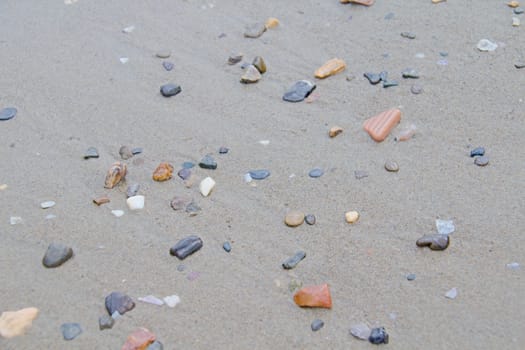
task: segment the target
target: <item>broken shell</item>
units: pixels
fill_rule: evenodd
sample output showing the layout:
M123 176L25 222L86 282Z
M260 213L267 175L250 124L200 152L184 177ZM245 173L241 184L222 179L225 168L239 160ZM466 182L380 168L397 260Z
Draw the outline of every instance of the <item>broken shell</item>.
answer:
M298 306L305 307L309 307L332 308L332 302L328 284L324 284L322 285L308 286L301 289L295 293L294 297L294 301Z
M342 59L334 58L330 60L329 60L315 71L315 77L321 79L325 78L329 76L334 75L342 71L346 68L346 64Z
M171 179L173 172L173 166L167 162L163 162L159 164L159 165L155 170L153 174L153 180L156 181L160 182L165 181Z
M333 126L335 127L330 128L329 133L329 137L332 138L333 138L343 132L343 130L342 128L338 126Z
M127 170L127 168L125 164L120 162L115 162L108 171L106 176L105 183L105 188L111 189L115 186L122 180L124 180Z

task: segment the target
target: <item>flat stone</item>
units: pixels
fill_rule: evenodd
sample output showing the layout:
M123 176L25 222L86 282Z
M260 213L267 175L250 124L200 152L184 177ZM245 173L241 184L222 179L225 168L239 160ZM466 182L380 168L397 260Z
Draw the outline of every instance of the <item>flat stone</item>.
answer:
M260 74L264 74L267 70L266 64L264 60L261 56L256 56L253 61L252 64L255 68L256 67Z
M410 275L409 273L406 277L408 281L412 281L416 279L416 275L412 273Z
M359 180L365 178L369 176L369 173L367 171L361 170L355 170L354 173L355 178Z
M423 92L423 88L422 86L418 84L415 84L411 86L411 92L416 95L419 94L421 94Z
M120 155L122 159L126 160L132 157L133 155L130 148L127 146L124 145L120 147L119 151L119 155Z
M109 315L113 315L117 311L120 315L124 315L127 312L133 309L135 305L134 301L128 296L120 292L113 292L105 298L105 306L107 311Z
M219 154L227 154L229 152L229 148L222 146L219 149Z
M191 216L195 216L202 210L200 206L198 206L193 200L189 203L188 203L185 209L185 212L189 214Z
M302 101L310 95L312 91L316 89L316 85L309 81L305 80L300 80L295 83L283 96L283 101L294 102L298 102Z
M513 17L512 20L512 26L516 27L520 26L520 19L516 17Z
M368 79L368 80L372 85L376 85L377 84L381 81L381 77L377 74L369 72L365 72L367 73L364 73L364 77Z
M479 166L484 166L488 165L489 161L489 158L486 156L479 156L474 159L474 163Z
M69 341L74 339L79 335L82 333L82 329L80 325L81 324L75 323L63 323L60 328L64 339Z
M160 182L169 180L172 176L174 170L172 165L166 162L161 162L158 166L154 171L152 177L154 181Z
M523 14L525 11L524 9L520 7L516 7L516 9L515 7L513 11L514 13L515 14Z
M304 219L305 222L309 225L314 225L316 222L316 217L312 214L307 214Z
M231 54L228 59L228 61L227 61L229 65L233 65L236 64L242 60L243 56L243 54L241 53L237 53L235 54Z
M301 212L296 210L291 210L293 211L288 212L286 216L285 217L285 224L290 227L295 227L301 225L304 221L305 217L304 213Z
M181 86L174 84L170 83L168 84L162 85L160 89L161 94L165 97L171 97L176 95L180 93L181 91Z
M0 121L6 121L11 119L15 117L17 113L17 109L13 107L7 107L0 110Z
M319 168L315 168L311 170L310 169L309 175L310 177L315 178L321 177L324 173L323 169Z
M27 331L28 331L32 324L32 321L38 316L39 310L33 307L29 307L15 311L4 311L0 316L0 336L6 338L10 338L22 335Z
M525 68L525 60L523 60L515 62L514 66L516 67L514 68L520 69Z
M270 171L265 169L260 169L256 170L251 170L248 172L251 178L255 180L261 180L265 179L270 176Z
M397 172L399 171L399 167L397 163L397 162L391 160L387 160L384 165L385 169L390 172Z
M330 76L334 75L342 71L346 68L346 63L341 59L337 58L333 58L326 62L320 67L315 71L314 76L319 79L323 79Z
M104 315L99 317L99 329L102 330L107 329L111 329L113 326L115 322L115 321L111 316L107 315Z
M164 301L152 295L146 295L148 296L138 298L138 301L149 304L160 306L164 305Z
M240 82L246 84L255 83L259 81L262 77L261 74L257 68L253 65L249 65L245 70L241 77Z
M207 155L203 157L199 163L199 167L203 168L204 169L211 169L213 170L217 168L217 164L213 157L209 155Z
M84 159L97 158L99 158L99 154L97 149L94 147L89 147L84 154Z
M179 171L177 174L182 180L186 180L191 177L192 173L190 169L184 168L180 170Z
M419 74L418 73L415 69L408 68L402 71L402 76L403 78L407 78L418 79L419 78Z
M163 298L163 300L166 304L168 307L173 308L181 302L180 297L177 295L171 295Z
M224 242L223 245L223 249L227 252L229 253L229 251L230 253L232 248L230 242Z
M329 289L328 284L318 285L308 286L304 287L298 291L294 294L294 301L298 306L303 307L308 307L331 308L332 304L331 295Z
M485 154L485 150L484 147L475 147L477 148L472 149L470 153L470 157L481 156L483 156Z
M143 350L145 349L156 340L156 336L146 328L139 328L133 332L127 337L126 341L120 350Z
M59 243L51 243L48 248L43 258L42 262L45 267L52 268L57 267L61 265L68 260L73 256L73 252L72 248Z
M140 184L138 183L131 183L131 184L127 186L126 192L126 196L129 198L137 195L140 189Z
M201 249L203 245L203 241L198 236L194 235L190 235L176 243L173 247L170 248L170 254L177 257L178 259L182 260Z
M169 58L171 56L171 52L168 50L161 50L156 53L156 57L161 58Z
M106 175L105 181L105 185L104 187L108 189L112 189L114 187L124 179L127 172L127 168L126 164L119 162L114 162L108 171Z
M394 87L394 86L398 86L400 84L395 80L385 80L387 81L383 81L383 88Z
M343 132L343 128L339 126L335 126L331 127L328 133L329 137L332 138L336 137L338 135Z
M162 65L166 71L171 71L174 67L174 63L173 63L169 61L164 61L163 60Z
M510 1L507 4L508 6L512 8L516 8L520 6L518 5L520 5L518 1L514 0Z
M380 327L376 328L373 328L370 335L368 339L372 344L380 344L385 343L383 344L388 344L389 340L389 336L384 327Z
M313 332L320 330L324 325L324 321L323 321L320 319L314 319L316 320L312 321L311 326L312 331L315 331Z
M371 329L366 324L362 323L351 326L350 331L351 335L359 339L364 340L368 340L370 336L371 332Z
M448 235L442 234L428 234L420 238L416 241L416 245L419 247L423 247L428 246L432 250L445 250L449 245L450 240Z
M136 148L132 148L131 151L132 155L142 154L141 153L143 152L143 148L139 147L134 147Z
M498 45L495 43L494 43L487 39L482 39L478 42L477 46L478 50L484 52L490 51L494 51L497 49Z
M285 269L292 269L297 266L298 263L306 257L306 253L303 251L298 251L296 254L288 258L282 263L282 267Z
M416 35L414 33L410 32L402 32L401 35L402 37L410 39L415 39L416 37Z
M170 205L173 210L181 210L186 208L187 206L191 201L189 198L180 196L176 196L170 201Z
M267 28L264 23L256 23L248 25L245 28L244 37L249 38L257 38L261 36L267 29Z
M56 204L56 202L54 201L43 201L45 202L41 202L40 205L42 209L47 209L55 206Z
M164 349L163 345L160 341L156 340L147 347L146 350L162 350Z
M401 118L401 111L396 108L388 110L366 120L363 127L369 134L374 141L379 142L383 141L390 133L393 128L400 122Z

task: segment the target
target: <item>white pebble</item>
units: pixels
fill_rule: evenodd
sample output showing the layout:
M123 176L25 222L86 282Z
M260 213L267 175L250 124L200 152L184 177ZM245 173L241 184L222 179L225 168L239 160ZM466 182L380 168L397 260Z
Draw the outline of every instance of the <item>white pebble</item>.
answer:
M112 210L111 212L114 216L119 217L123 216L124 215L124 211L122 210Z
M40 205L42 209L45 209L50 208L56 205L56 202L52 201L45 201L40 204Z
M129 60L130 59L126 57L122 57L121 56L120 61L122 64L126 64Z
M247 172L244 176L244 180L246 183L250 183L253 180L250 174L248 173Z
M171 307L172 308L176 306L176 305L180 303L180 297L176 295L170 295L172 296L167 296L164 298L163 299L167 306Z
M454 222L451 220L444 220L436 219L435 223L438 233L447 235L453 233L455 230Z
M268 140L260 140L259 143L264 146L265 146L269 145L270 141Z
M361 324L353 325L350 329L351 334L355 337L364 340L368 340L369 337L371 333L371 330L366 324L362 323Z
M164 304L163 300L160 299L152 295L150 295L143 297L139 297L138 300L142 302L156 305L161 306Z
M445 297L449 299L455 299L457 297L458 293L457 288L454 287L445 294Z
M49 215L46 215L45 219L49 220L52 219L56 218L56 215L52 214L47 214Z
M126 202L130 210L139 210L144 208L145 197L142 195L138 195L130 197L129 197Z
M512 20L512 26L516 26L514 27L520 26L520 19L516 17L513 17Z
M359 218L359 213L356 211L350 211L345 213L345 219L347 223L356 223Z
M20 217L10 217L10 224L13 225L19 224L22 223L22 218Z
M477 46L478 50L486 52L487 51L494 51L499 46L495 43L494 43L487 39L482 39L478 42Z
M211 192L214 188L216 183L211 177L206 177L205 179L201 181L199 185L199 189L201 193L204 197L207 197Z
M121 31L124 33L130 33L134 31L135 27L136 26L131 25L131 26L126 27Z
M520 266L520 264L516 262L514 262L506 264L506 267L510 269L518 269Z

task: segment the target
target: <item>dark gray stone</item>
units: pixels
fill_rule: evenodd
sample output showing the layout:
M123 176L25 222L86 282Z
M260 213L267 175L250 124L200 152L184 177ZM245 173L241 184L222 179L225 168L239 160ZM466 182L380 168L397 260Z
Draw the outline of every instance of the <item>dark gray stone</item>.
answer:
M220 147L219 150L219 154L225 154L229 152L229 149L226 147Z
M128 198L137 195L137 194L140 189L140 184L136 183L131 183L131 184L127 186L126 194Z
M320 330L324 325L324 321L323 321L320 319L315 319L311 324L311 328L313 332Z
M227 252L229 253L229 251L230 253L232 248L230 242L224 242L223 245L223 249Z
M285 269L291 269L295 267L298 263L306 257L306 253L303 251L298 251L294 256L290 257L287 259L282 263L282 267Z
M132 299L128 296L120 292L113 292L105 298L105 306L107 311L110 316L114 314L115 311L118 311L119 314L122 315L131 310L136 306Z
M324 171L322 169L318 168L314 168L309 172L309 176L313 178L317 178L322 176L324 173Z
M397 86L400 84L395 80L390 80L386 81L383 81L383 88L394 87L392 86Z
M99 158L99 154L97 149L94 147L89 147L84 154L84 159L95 158Z
M416 37L416 35L414 33L410 32L402 32L401 35L402 37L410 39L415 39Z
M412 273L410 275L409 273L406 277L408 281L412 281L416 279L416 275Z
M176 243L170 250L170 254L177 257L178 259L182 260L192 254L201 249L203 245L203 241L198 236L194 235L190 235Z
M261 180L267 178L269 175L270 177L270 171L265 169L260 169L258 170L253 170L249 171L250 177L255 180Z
M79 335L82 333L82 329L79 323L65 323L61 325L60 329L62 333L64 339L69 341L74 339Z
M374 85L378 84L381 80L381 78L379 74L372 73L370 72L366 72L368 73L364 73L364 77L368 79L369 82L373 85Z
M485 150L484 147L477 147L470 151L470 157L481 156L483 156L485 154Z
M136 148L131 149L131 153L134 155L141 154L143 152L143 148L139 147L134 147Z
M211 169L213 170L217 168L217 164L213 157L209 156L211 155L205 155L199 163L199 167L203 168L204 169Z
M72 248L59 243L51 243L48 248L43 258L42 262L45 267L52 268L57 267L61 265L68 260L73 256L73 252Z
M165 70L167 71L171 71L174 67L174 63L173 63L169 61L164 61L162 64Z
M524 9L520 7L515 7L517 8L514 8L513 12L516 14L523 14L525 11Z
M380 344L385 343L383 344L388 344L389 340L389 336L383 326L378 328L373 328L369 337L369 341L374 344Z
M160 341L156 340L147 347L146 350L164 350L163 345Z
M311 94L311 92L316 89L316 85L309 81L305 80L300 80L295 83L283 96L283 101L294 102L298 102L302 101Z
M13 107L8 107L1 110L0 111L0 121L6 121L11 119L15 117L17 113L17 109Z
M107 315L104 315L99 317L99 329L102 330L107 329L111 329L113 326L115 322L115 321L112 317Z
M162 85L160 89L161 94L165 97L171 97L176 95L180 93L181 91L181 87L178 85L169 83L169 84Z
M448 235L442 234L428 234L430 235L425 235L417 240L416 243L417 246L422 247L429 246L430 249L435 250L444 250L449 246L449 242L450 240Z
M191 175L192 174L191 170L187 168L182 168L184 169L179 170L177 174L183 180L184 180L188 179Z
M406 79L410 78L414 79L418 79L419 78L419 74L418 73L415 69L409 68L408 68L402 71L402 77Z
M489 158L486 156L480 156L475 158L474 163L479 166L484 166L488 165L489 161Z
M316 222L316 217L312 214L307 214L305 217L305 222L310 225L314 225Z

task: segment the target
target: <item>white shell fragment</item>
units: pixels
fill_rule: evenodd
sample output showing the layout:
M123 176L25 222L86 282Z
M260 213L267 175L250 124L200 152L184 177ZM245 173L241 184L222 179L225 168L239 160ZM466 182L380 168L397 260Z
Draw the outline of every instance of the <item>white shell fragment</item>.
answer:
M489 51L494 51L499 46L495 43L494 43L487 39L482 39L478 42L477 47L479 50L484 52Z
M454 287L445 294L445 297L449 299L455 299L457 297L458 293L457 288Z
M514 26L515 27L520 26L520 19L516 17L513 17L512 20L512 26Z
M52 207L56 205L56 202L52 201L45 201L40 204L40 205L42 209L47 209Z
M171 307L172 308L176 306L176 305L180 303L180 297L176 295L170 295L172 296L167 296L164 298L163 299L167 306Z
M455 230L454 222L451 220L446 220L436 219L435 223L436 225L437 230L439 234L445 234L447 235L453 233Z
M139 210L144 208L145 197L142 195L137 195L135 196L129 197L126 201L128 206L130 210Z
M126 64L129 60L129 58L127 57L122 57L119 59L122 64Z
M163 300L160 299L152 295L150 295L143 297L139 297L138 300L142 302L159 306L161 306L164 304Z
M124 215L124 211L122 210L112 210L111 213L116 217L120 217Z
M201 193L204 197L207 197L211 192L214 188L216 183L211 177L207 177L201 181L199 185L199 189Z

